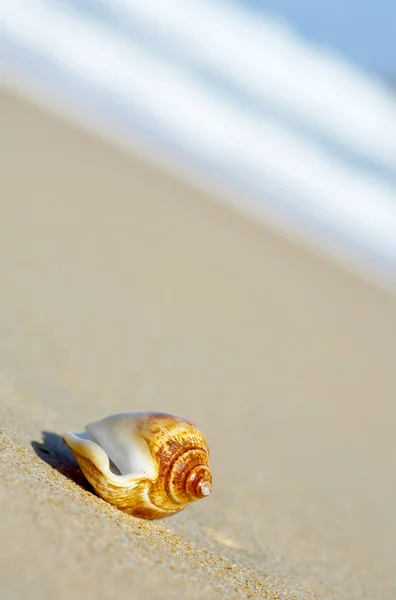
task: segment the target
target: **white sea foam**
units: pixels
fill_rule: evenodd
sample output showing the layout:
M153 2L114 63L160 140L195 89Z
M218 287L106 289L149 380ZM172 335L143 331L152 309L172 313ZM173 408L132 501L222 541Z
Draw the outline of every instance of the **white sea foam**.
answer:
M264 20L255 20L246 12L234 6L207 1L151 0L141 3L130 0L119 0L105 5L125 23L136 19L151 31L151 43L146 44L126 31L70 4L30 0L28 12L24 0L0 3L1 37L14 48L22 48L39 58L70 82L81 81L94 93L108 95L107 111L126 110L139 116L142 127L173 143L199 164L208 165L230 180L234 177L256 192L256 201L244 207L265 219L269 200L259 202L260 195L270 195L274 203L299 213L309 226L327 229L335 250L340 238L348 240L349 251L372 257L375 263L386 263L396 278L396 103L386 88L340 59L325 55L307 45L287 30ZM234 100L233 96L161 53L152 42L153 36L177 47L179 55L197 58L214 72L230 78L243 90L281 107L301 123L300 131L290 128L283 120L263 111L259 113ZM314 128L348 149L348 157L329 148L310 133ZM365 156L371 163L370 170L360 166L355 156ZM74 101L79 101L77 87ZM238 201L244 209L242 195Z
M356 151L361 152L396 169L396 114L394 97L389 90L340 57L322 52L303 42L285 24L281 25L251 14L234 4L209 0L145 0L115 0L111 3L111 10L122 18L136 20L158 33L183 54L195 56L223 76L228 76L256 98L272 101Z

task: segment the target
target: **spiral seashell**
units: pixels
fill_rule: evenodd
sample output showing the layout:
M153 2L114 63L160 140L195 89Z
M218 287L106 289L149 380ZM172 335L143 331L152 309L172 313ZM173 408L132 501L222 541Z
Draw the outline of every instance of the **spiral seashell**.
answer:
M209 461L209 449L204 435L189 421L171 414L155 412L138 412L111 415L99 421L87 425L85 432L79 434L69 433L64 435L63 439L75 456L83 473L98 495L118 508L135 516L147 519L161 519L172 515L182 510L191 503L209 495L212 487L212 479Z

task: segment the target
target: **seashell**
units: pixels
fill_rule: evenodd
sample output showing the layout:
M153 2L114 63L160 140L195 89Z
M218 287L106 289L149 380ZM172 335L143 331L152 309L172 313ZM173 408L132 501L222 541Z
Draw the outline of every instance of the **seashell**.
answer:
M212 479L209 461L209 450L205 437L192 422L169 413L149 412L115 414L88 425L85 432L79 434L69 433L64 435L63 439L75 456L84 475L98 495L121 510L141 518L150 519L161 519L172 515L182 510L191 503L209 495L212 487Z

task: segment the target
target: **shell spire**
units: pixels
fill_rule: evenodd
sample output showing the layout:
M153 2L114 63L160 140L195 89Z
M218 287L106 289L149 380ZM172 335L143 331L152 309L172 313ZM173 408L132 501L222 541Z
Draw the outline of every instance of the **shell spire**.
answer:
M87 425L85 432L78 434L70 433L64 434L64 440L75 456L83 473L98 495L118 508L135 516L150 519L161 519L178 512L193 502L208 496L212 489L212 477L210 468L208 444L203 434L192 422L172 414L156 412L139 412L110 415L99 421Z

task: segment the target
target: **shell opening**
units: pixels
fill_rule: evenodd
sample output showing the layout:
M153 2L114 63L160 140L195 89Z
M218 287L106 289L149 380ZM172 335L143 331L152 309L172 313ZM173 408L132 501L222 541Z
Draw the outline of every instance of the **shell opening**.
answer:
M119 414L121 415L113 415L97 422L89 424L86 428L85 439L88 439L100 446L107 456L109 461L109 468L113 475L118 476L125 477L132 474L145 474L150 478L156 477L156 469L153 463L148 446L145 440L137 433L134 421L129 415Z

